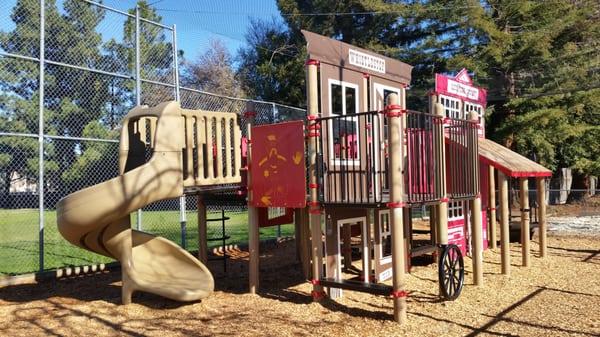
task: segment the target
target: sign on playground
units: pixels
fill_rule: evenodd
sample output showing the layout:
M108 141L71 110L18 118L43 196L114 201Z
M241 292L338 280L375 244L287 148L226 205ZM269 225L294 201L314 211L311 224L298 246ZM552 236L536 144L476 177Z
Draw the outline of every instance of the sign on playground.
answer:
M273 207L304 208L306 204L306 182L304 138L304 126L302 120L283 123L257 126L252 128L252 140L251 155L252 161L250 165L252 187L252 195L251 206L258 207Z
M461 100L468 101L479 104L485 107L487 99L487 93L485 89L473 86L473 82L469 75L467 70L463 68L456 76L452 77L440 74L436 74L435 81L435 90L437 93L456 98Z

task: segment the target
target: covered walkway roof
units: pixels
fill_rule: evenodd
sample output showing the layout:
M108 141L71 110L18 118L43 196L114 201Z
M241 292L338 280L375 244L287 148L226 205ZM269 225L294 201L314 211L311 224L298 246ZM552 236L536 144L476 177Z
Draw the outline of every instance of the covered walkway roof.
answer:
M488 139L479 138L479 156L481 161L494 167L510 177L549 177L553 174L551 171L539 164L507 148Z

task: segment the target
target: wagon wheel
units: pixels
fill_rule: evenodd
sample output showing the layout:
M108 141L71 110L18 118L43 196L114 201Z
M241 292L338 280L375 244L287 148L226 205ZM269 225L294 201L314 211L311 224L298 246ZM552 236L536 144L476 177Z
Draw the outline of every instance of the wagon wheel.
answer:
M460 250L455 244L450 244L448 245L442 245L440 259L438 264L439 280L441 295L447 300L454 300L460 295L464 282L464 261Z

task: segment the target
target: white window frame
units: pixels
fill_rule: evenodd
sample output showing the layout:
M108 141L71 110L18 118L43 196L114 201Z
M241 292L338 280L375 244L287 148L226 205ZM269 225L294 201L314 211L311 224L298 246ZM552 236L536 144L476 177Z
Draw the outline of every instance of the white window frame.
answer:
M328 79L328 87L329 109L331 116L346 116L346 101L345 96L346 88L350 88L355 89L355 99L356 113L359 113L360 106L359 101L360 92L359 91L359 85L354 83L336 80L334 79ZM360 140L357 136L356 141L357 151L356 158L351 160L344 160L335 158L334 145L332 140L329 144L329 153L333 153L333 158L329 160L331 165L341 165L350 164L355 165L360 164ZM332 103L333 105L332 96L332 84L338 85L342 87L342 115L334 113ZM333 123L328 123L329 125L328 131L333 140ZM357 117L354 117L349 120L353 120L356 124L357 135L358 135L359 121Z
M452 201L452 200L448 202L448 221L451 221L463 219L464 205L464 201L460 200L458 200Z
M440 95L440 102L444 107L444 112L445 116L449 118L460 119L465 119L465 115L461 109L461 100L456 98L444 95Z
M464 104L464 114L466 119L468 113L472 111L476 111L478 115L478 122L480 125L483 119L483 108L482 106L478 104L465 101Z
M400 102L402 102L402 93L401 89L383 84L375 82L373 87L375 98L373 101L373 110L382 111L386 105L384 91L386 90L393 92L397 94ZM385 130L380 131L380 128L385 128L385 118L381 118L383 122L379 123L372 123L374 124L372 140L378 142L375 144L382 147L379 148L383 148L388 139L383 139L379 139L380 134L385 138ZM374 155L375 163L375 170L379 172L380 155L379 151L375 151ZM378 195L381 188L380 185L379 179L375 179L374 191ZM378 100L380 96L382 99Z

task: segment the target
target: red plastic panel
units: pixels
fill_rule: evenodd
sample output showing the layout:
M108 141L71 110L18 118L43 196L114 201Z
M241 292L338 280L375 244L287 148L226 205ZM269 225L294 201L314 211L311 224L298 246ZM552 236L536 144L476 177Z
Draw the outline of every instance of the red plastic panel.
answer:
M301 120L283 123L256 126L252 128L252 137L251 142L252 160L250 167L252 182L251 188L253 196L251 206L258 207L273 207L304 208L306 204L306 178L304 136L304 124Z

